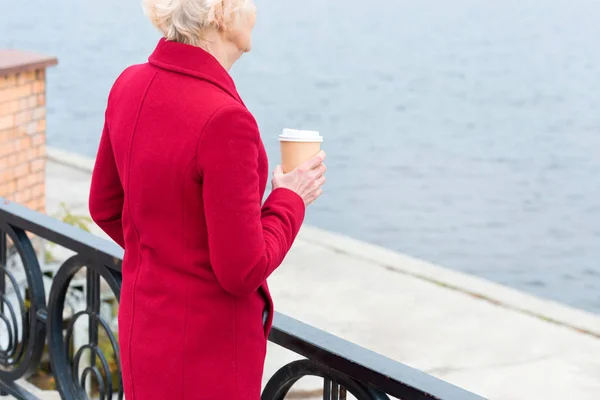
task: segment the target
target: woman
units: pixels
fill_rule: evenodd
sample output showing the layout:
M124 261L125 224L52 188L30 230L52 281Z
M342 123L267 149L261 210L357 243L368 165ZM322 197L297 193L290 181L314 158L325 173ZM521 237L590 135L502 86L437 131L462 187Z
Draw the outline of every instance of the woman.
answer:
M261 207L268 176L268 162L255 120L243 104L227 71L242 54L251 49L251 34L256 18L256 9L250 0L144 0L144 6L153 23L164 35L147 63L130 67L122 73L111 90L91 188L90 213L98 225L125 250L119 321L123 381L127 400L259 399L267 337L272 323L273 307L265 279L280 265L301 227L306 206L320 196L325 179L322 153L287 175L278 167L273 174L273 191Z

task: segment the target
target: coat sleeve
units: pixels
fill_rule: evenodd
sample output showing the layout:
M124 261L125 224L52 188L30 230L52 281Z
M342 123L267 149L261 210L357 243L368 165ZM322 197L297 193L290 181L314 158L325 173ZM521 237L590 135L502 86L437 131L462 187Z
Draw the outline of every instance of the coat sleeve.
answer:
M113 152L107 123L105 123L101 138L92 178L89 201L89 210L92 218L101 229L118 244L124 248L124 237L122 225L122 213L124 201L124 193L118 172Z
M303 200L295 193L286 189L275 189L262 206L258 169L259 150L262 145L257 125L251 114L244 108L236 106L226 106L217 112L206 125L198 144L197 154L198 170L203 182L203 197L208 234L210 262L219 283L226 291L238 296L245 296L255 291L280 264L291 247L304 219L305 207Z

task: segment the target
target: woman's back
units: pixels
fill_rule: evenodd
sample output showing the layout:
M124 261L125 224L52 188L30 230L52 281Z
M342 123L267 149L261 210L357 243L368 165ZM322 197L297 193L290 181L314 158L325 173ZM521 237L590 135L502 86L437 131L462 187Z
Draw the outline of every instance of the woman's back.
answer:
M221 89L210 82L159 68L151 64L142 64L128 68L116 82L110 96L107 118L114 155L124 191L124 203L123 222L125 245L128 252L140 252L139 256L143 261L167 265L183 273L201 274L202 266L209 266L207 237L202 198L202 184L196 162L198 142L203 126L212 114L224 105L235 104L235 100Z

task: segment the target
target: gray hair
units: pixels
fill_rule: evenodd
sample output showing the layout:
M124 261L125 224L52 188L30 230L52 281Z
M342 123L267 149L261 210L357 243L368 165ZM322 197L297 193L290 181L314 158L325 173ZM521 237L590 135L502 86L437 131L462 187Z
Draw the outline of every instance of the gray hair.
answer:
M203 31L210 27L221 29L226 29L236 22L241 13L255 9L252 0L142 0L142 7L154 26L163 34L166 39L177 42L198 46L203 44L202 35Z

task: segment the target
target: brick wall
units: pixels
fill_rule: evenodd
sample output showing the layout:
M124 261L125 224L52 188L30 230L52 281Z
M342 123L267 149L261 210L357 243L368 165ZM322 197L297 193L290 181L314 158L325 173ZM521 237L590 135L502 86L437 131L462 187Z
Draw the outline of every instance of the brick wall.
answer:
M31 53L11 50L0 50L0 196L4 197L38 211L45 211L45 169L46 147L46 67L56 64L56 59Z

